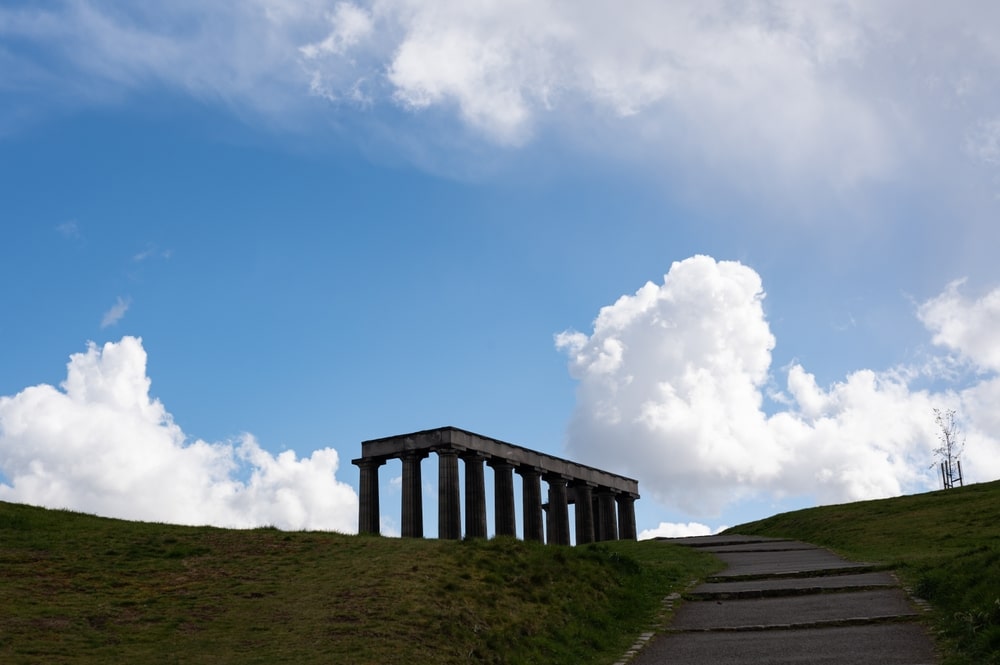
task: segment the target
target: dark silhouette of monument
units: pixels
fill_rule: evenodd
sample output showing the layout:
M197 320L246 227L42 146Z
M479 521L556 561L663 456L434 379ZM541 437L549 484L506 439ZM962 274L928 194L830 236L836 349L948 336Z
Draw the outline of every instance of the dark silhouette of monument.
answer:
M484 463L492 468L494 473L496 535L516 536L516 525L513 472L522 477L523 538L556 544L571 544L568 505L574 504L576 544L607 540L636 539L634 503L639 497L636 480L452 427L434 429L362 442L362 457L351 461L360 468L359 533L380 533L378 468L388 460L398 458L402 461L402 515L401 536L406 537L423 537L423 516L421 486L421 461L434 451L439 462L438 517L439 539L462 539L458 459L463 460L465 471L465 537L487 537L487 526ZM548 485L547 503L542 503L541 480Z

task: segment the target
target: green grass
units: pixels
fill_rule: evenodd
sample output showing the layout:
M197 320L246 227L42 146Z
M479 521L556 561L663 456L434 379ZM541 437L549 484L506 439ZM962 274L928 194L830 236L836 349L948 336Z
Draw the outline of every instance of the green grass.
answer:
M546 546L504 538L456 542L340 535L320 532L283 532L275 529L231 530L129 522L0 502L0 663L407 663L609 663L619 658L639 633L648 630L664 596L719 568L711 556L656 542L619 542L574 548Z
M932 618L947 665L1000 665L1000 481L918 495L801 510L734 527L728 532L793 538L828 547L850 559L883 563L892 567L916 595L931 602L933 609Z

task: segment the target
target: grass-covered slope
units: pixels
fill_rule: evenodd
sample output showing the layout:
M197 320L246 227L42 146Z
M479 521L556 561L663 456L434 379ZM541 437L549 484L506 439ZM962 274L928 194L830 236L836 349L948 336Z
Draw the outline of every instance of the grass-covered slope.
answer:
M1000 481L949 490L883 500L822 507L787 513L730 529L734 533L795 538L830 548L852 559L885 563L892 566L917 595L931 602L934 622L948 663L973 665L1000 664Z
M712 557L661 543L622 542L575 548L545 546L508 539L456 542L352 536L316 532L246 531L136 523L0 502L0 663L407 663L612 663L650 623L666 594L718 567Z

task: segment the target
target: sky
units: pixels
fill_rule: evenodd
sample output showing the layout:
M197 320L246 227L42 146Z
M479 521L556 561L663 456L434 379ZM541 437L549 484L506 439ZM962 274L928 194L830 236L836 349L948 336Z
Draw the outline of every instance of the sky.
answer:
M1000 6L984 1L689 2L320 0L148 3L123 0L7 0L0 8L0 380L0 499L131 519L226 526L357 531L357 458L364 440L450 425L638 479L637 525L643 537L703 533L797 508L938 489L936 411L954 410L965 446L961 460L966 483L1000 479L1000 222ZM401 464L391 460L380 474L383 533L398 535ZM424 461L425 530L436 534L436 464Z

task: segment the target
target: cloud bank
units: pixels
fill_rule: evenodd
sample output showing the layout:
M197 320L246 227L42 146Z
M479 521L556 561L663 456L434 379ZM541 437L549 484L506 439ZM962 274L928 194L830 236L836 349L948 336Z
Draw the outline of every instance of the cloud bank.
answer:
M602 0L483 3L400 0L255 0L239 3L175 2L153 5L125 0L9 4L0 9L0 36L8 45L0 54L0 88L11 97L10 113L25 112L41 98L60 104L118 103L132 92L166 88L245 113L261 113L288 126L300 126L303 112L328 114L342 120L357 112L389 112L395 132L402 117L455 118L473 135L498 146L522 146L543 132L571 132L575 141L602 141L601 149L649 150L648 146L671 146L670 154L696 155L715 171L768 172L767 181L795 180L810 173L835 186L884 177L922 152L998 165L995 72L1000 60L993 33L998 11L992 2L964 2L962 12L934 3L901 1L800 3L789 0L744 2L639 0L624 6Z
M939 362L973 361L989 372L962 389L940 392L911 389L910 385L923 369L902 366L882 371L863 369L824 389L800 363L783 369L785 388L776 391L770 354L775 344L763 307L764 290L758 273L739 263L698 256L673 264L661 285L650 283L600 310L590 334L570 330L556 336L556 346L568 355L570 373L578 382L577 405L568 430L567 451L578 460L633 475L656 500L698 517L716 517L729 504L750 496L807 497L822 504L891 496L936 488L932 451L937 445L933 408L954 408L965 419L967 480L1000 478L1000 420L989 407L1000 395L1000 380L995 376L998 343L991 332L1000 308L1000 288L977 301L964 300L956 285L919 308L919 315L934 335L934 342L957 352L959 357Z
M638 535L638 540L645 540L655 538L675 538L713 535L721 532L729 527L723 526L713 528L697 522L679 523L660 522L658 526L652 529L646 529L641 531Z
M150 380L146 374L146 353L139 338L127 337L99 348L91 342L86 352L72 355L61 388L45 385L32 386L12 396L0 396L0 480L0 499L128 519L243 528L270 525L285 529L355 531L358 501L353 488L335 478L340 459L333 448L323 448L302 459L289 450L274 456L261 448L250 433L225 443L189 441L160 401L149 397Z

